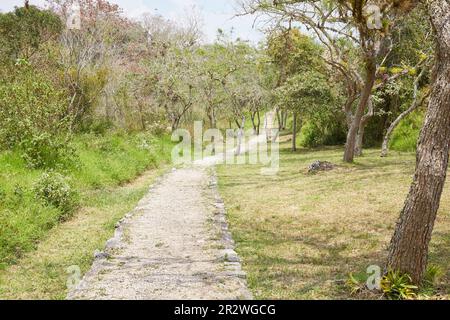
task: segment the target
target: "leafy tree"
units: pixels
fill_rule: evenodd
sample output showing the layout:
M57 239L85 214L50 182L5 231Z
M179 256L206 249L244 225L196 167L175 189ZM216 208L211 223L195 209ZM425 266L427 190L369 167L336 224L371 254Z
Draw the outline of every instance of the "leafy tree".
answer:
M29 60L47 43L58 38L62 31L62 24L60 19L54 12L47 10L41 10L34 6L18 7L12 12L6 13L0 13L0 58L3 63L13 63L18 59L22 59Z
M5 149L20 149L24 158L30 167L54 167L66 159L70 148L68 144L70 137L68 129L70 120L65 114L66 97L65 92L55 88L51 82L39 73L25 60L21 60L15 65L16 71L13 75L3 77L0 81L0 148Z
M264 0L244 0L242 2L245 13L268 13L276 26L295 23L302 24L313 32L318 40L323 44L327 51L323 57L326 63L342 76L346 84L348 92L348 99L344 109L348 115L349 129L343 161L352 162L358 150L357 142L362 140L364 123L363 119L366 111L370 106L370 101L378 70L381 68L391 45L390 38L391 25L395 24L403 15L404 11L408 10L409 6L393 0L377 1L378 8L382 19L374 20L374 15L367 12L367 3L363 1L291 1L276 0L272 3ZM357 106L353 108L354 103L358 100Z
M398 72L408 72L405 76L399 78L377 91L375 95L379 100L377 108L379 116L379 120L386 129L383 139L382 156L387 156L390 137L395 129L400 123L405 118L425 104L429 94L430 76L431 63L434 57L434 46L432 36L432 29L424 7L418 5L405 19L395 26L392 35L393 41L396 45L392 49L392 51L385 63L385 68L379 72L379 79Z
M296 140L298 132L301 131L301 124L298 128L297 123L299 115L305 116L305 111L304 106L307 99L314 96L309 95L316 89L306 84L310 80L315 84L324 86L316 90L327 90L328 86L325 82L321 82L322 78L321 73L326 73L326 69L321 59L322 49L313 39L303 34L296 28L289 28L281 31L274 31L269 37L267 49L268 55L272 58L272 62L278 70L277 92L276 97L277 113L282 110L282 115L278 116L280 129L285 127L288 112L293 114L293 143L292 150L296 151ZM317 102L322 97L319 95L312 105L317 106Z
M426 2L427 11L432 23L435 34L436 52L436 59L432 81L431 95L426 117L420 136L417 151L417 163L413 182L398 222L391 242L387 264L387 269L410 275L414 285L421 285L427 265L429 246L448 168L450 132L450 75L448 71L450 66L450 59L448 53L450 49L450 2L446 0L442 1L431 0Z
M313 118L327 112L330 107L333 103L333 94L325 76L317 71L310 71L302 72L288 79L287 82L276 90L276 94L278 103L293 112L293 143L292 147L293 151L297 151L296 137L301 128L302 119L300 119L300 126L297 127L298 119L299 115L305 119L309 117Z
M182 119L193 107L196 97L196 93L195 89L197 76L196 72L195 63L193 59L193 52L189 50L181 50L175 49L168 52L164 59L164 63L155 67L158 72L158 81L156 84L156 91L159 98L159 103L164 109L171 124L172 131L176 130L179 126Z

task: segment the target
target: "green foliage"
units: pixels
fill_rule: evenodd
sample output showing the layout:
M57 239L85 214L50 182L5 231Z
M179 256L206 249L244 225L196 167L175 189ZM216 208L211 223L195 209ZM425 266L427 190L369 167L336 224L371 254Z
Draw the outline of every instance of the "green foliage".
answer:
M310 70L321 65L320 57L322 53L322 48L310 37L301 33L299 29L293 28L292 29L284 30L272 33L268 39L268 43L267 54L272 58L274 62L280 69L281 83L289 77L301 72Z
M341 145L345 143L346 137L346 130L343 124L342 119L338 119L329 114L323 116L323 118L316 121L307 121L305 125L303 126L300 139L300 143L302 146L311 148L321 146L330 146Z
M440 266L436 265L429 265L424 276L423 284L425 289L433 289L434 287L437 283L442 277L445 274L443 270Z
M56 38L62 32L62 24L58 16L54 13L48 10L41 10L31 5L28 9L21 7L16 8L14 12L6 13L0 13L0 60L13 62L20 58L29 59L42 47L44 43Z
M298 74L288 79L284 85L276 89L275 93L277 102L280 108L286 108L289 110L297 111L303 114L321 113L323 108L327 108L333 101L333 95L330 87L324 75L315 71L306 71Z
M100 189L107 194L109 188L120 185L132 180L147 169L157 167L162 163L170 161L171 144L170 137L154 137L147 134L132 135L122 134L114 134L110 132L106 135L85 134L75 136L73 143L77 157L77 166L68 166L63 172L64 176L58 173L37 169L30 169L18 150L0 152L0 266L16 262L24 253L33 249L41 238L52 228L62 220L70 218L78 202L81 207L90 206L91 195ZM147 147L143 147L145 141Z
M366 287L367 275L366 273L356 274L350 273L347 280L346 281L346 286L349 290L351 295L355 295L359 293L365 289Z
M79 202L77 193L69 183L67 177L57 172L50 171L44 173L34 185L32 190L37 198L43 200L47 205L51 205L59 209L62 213L61 220L65 220L70 217L70 216L76 208Z
M423 123L424 119L424 112L415 112L403 120L395 130L392 136L390 148L393 150L405 152L412 152L416 150L418 140Z
M404 300L413 299L417 297L418 286L412 285L412 281L409 275L394 271L390 271L381 279L381 287L384 294L388 299L393 300Z
M101 97L101 93L107 84L110 70L107 67L103 66L90 69L79 70L74 67L70 68L70 72L68 72L66 82L67 80L72 84L67 86L71 88L68 95L75 98L73 101L69 112L75 127L78 131L85 132L91 131L91 125L95 126L99 122L107 123L107 120L96 118L95 109Z
M46 79L26 62L21 62L16 65L15 74L4 78L0 82L0 149L20 149L23 157L27 162L28 166L33 168L48 167L54 167L72 156L69 144L70 136L69 132L70 118L65 115L65 106L66 102L64 92L57 89Z

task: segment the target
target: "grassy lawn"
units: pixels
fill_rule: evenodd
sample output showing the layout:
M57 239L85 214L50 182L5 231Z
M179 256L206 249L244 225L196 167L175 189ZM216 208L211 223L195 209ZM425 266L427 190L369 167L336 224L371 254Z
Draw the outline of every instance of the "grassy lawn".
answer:
M358 159L354 165L345 165L341 160L343 153L342 148L326 148L314 150L301 149L296 153L291 153L289 141L281 144L280 171L278 176L260 176L259 166L222 166L218 168L220 190L228 210L230 226L249 279L249 284L256 298L261 299L344 299L351 298L345 283L350 272L357 273L365 272L369 265L383 265L388 245L411 182L415 164L415 154L392 152L389 158L379 158L379 150L366 150L364 156ZM450 187L446 185L431 247L431 263L440 266L445 274L440 281L439 294L450 294ZM339 165L335 170L311 175L306 174L307 168L315 160L329 161Z
M0 202L0 274L0 299L62 299L66 296L67 268L71 266L79 266L82 272L88 271L93 259L93 252L104 247L105 241L112 236L116 222L135 206L139 200L147 191L150 184L163 172L170 157L171 146L168 138L153 139L147 143L142 143L147 137L122 135L102 136L85 135L77 138L75 143L78 157L78 165L61 171L70 178L74 187L80 195L80 207L68 221L58 223L58 210L39 201L33 194L31 186L43 171L27 169L17 153L5 153L0 155L0 184L5 195L4 200Z

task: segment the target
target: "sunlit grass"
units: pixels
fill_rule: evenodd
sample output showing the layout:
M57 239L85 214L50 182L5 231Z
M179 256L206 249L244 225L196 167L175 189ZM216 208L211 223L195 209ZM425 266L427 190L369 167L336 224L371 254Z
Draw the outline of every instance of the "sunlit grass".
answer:
M134 182L124 186L100 190L90 195L88 200L89 204L79 210L72 219L50 230L43 241L38 245L37 249L27 254L14 265L0 272L0 299L64 299L67 293L67 281L70 275L66 270L71 266L78 266L84 274L91 266L95 250L103 250L106 241L112 236L117 222L128 212L134 208L137 203L146 193L150 184L163 172L164 168L149 171Z
M383 266L388 245L411 182L415 164L415 154L392 152L390 158L379 158L379 150L366 150L364 157L358 158L353 166L341 162L343 152L342 148L327 148L311 150L302 149L295 153L290 152L289 141L281 145L280 173L276 176L261 176L259 166L222 166L218 169L220 190L227 206L230 223L239 254L243 257L244 267L248 273L250 286L257 299L347 299L351 297L344 285L349 273L365 271L370 264ZM431 246L431 262L440 265L447 275L442 281L440 288L445 295L449 290L448 277L450 270L450 188L446 186ZM335 170L311 175L306 174L308 166L315 160L329 161L339 165Z
M168 137L151 139L142 147L143 139L150 139L142 135L109 134L104 136L86 135L76 137L74 144L77 153L72 166L56 169L69 178L73 186L81 196L80 208L71 220L59 225L61 212L37 199L32 187L43 171L28 169L19 152L4 152L0 154L0 297L63 298L65 285L65 268L75 263L87 269L95 248L99 248L112 233L113 226L123 215L135 205L159 170L160 165L168 162L170 157L171 143ZM152 178L131 187L125 186L148 169L153 169ZM48 282L55 278L55 288Z

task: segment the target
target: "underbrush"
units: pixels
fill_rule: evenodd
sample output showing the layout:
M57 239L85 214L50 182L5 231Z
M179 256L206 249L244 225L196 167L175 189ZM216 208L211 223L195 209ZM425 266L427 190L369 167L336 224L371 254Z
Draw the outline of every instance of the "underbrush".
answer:
M424 119L424 112L416 112L403 120L395 130L392 137L390 145L391 150L399 151L404 152L414 152L416 149L417 143Z
M78 207L82 207L90 201L92 192L124 184L131 181L146 170L150 168L155 168L161 163L169 161L170 156L171 144L169 137L156 138L145 134L138 134L132 135L116 133L111 133L103 135L87 134L76 136L73 143L74 157L70 164L52 169L31 169L19 150L0 153L0 269L16 262L27 252L35 248L38 242L45 236L47 232L60 222L69 219Z

